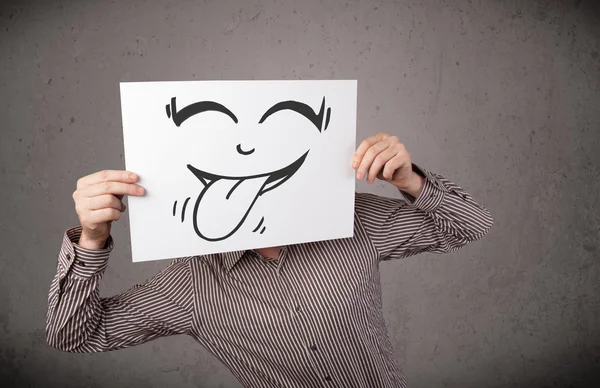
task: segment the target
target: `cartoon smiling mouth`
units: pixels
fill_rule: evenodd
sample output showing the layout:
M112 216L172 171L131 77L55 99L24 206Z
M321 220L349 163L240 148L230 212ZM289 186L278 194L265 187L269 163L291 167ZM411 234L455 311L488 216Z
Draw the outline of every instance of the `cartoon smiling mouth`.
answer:
M231 236L241 227L259 196L278 187L293 176L303 164L309 152L309 150L298 159L284 168L274 171L257 175L236 177L219 175L200 170L189 164L186 167L197 177L204 186L196 201L193 212L193 224L196 235L208 241L218 241L223 240ZM218 216L211 217L210 214Z

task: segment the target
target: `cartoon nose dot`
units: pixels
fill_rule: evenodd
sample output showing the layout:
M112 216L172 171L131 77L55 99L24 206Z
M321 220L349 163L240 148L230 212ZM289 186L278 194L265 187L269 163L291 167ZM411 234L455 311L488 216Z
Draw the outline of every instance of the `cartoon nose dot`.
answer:
M253 147L251 150L245 151L242 148L241 144L238 144L236 148L237 152L242 155L249 155L255 152L255 150Z

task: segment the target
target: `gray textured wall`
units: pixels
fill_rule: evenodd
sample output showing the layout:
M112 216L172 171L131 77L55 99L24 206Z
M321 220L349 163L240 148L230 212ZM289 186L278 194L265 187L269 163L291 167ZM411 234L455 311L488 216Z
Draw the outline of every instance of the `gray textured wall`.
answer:
M396 352L413 387L600 387L600 241L600 166L600 7L592 1L401 0L397 1L82 1L5 2L0 8L0 203L0 382L1 386L78 387L238 387L232 375L190 338L174 337L115 352L85 355L62 353L45 345L44 331L47 296L63 231L77 222L71 197L77 178L104 168L124 168L118 81L230 79L359 79L358 125L360 138L382 130L399 135L416 162L457 182L492 212L496 225L484 239L446 256L426 254L382 265L386 316ZM102 283L102 296L116 293L158 272L167 262L131 264L127 221L113 228L117 245ZM394 196L394 191L382 184L358 184L358 190Z

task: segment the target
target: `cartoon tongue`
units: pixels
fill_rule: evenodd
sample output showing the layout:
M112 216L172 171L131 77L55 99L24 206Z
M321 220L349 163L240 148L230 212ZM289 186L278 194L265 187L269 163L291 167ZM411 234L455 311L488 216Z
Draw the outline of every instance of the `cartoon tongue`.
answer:
M270 175L260 177L241 179L218 179L209 183L199 195L194 211L194 226L197 234L210 241L218 241L227 238L239 228L250 211Z

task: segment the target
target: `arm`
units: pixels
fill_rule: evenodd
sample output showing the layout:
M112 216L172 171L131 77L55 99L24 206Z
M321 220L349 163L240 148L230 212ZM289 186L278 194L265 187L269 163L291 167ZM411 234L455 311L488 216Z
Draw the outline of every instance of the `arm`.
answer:
M51 346L64 351L82 353L99 352L120 349L140 344L164 336L189 333L192 314L192 291L188 259L182 258L173 260L168 267L150 279L114 296L103 298L99 296L99 283L106 267L109 255L113 248L113 239L109 236L103 249L87 249L77 245L82 227L75 227L66 231L58 258L57 272L52 282L49 292L46 331L47 342Z
M407 192L399 189L400 199L385 198L370 194L357 193L355 212L375 248L379 254L380 260L387 260L405 258L422 252L447 253L454 251L467 244L483 237L493 225L493 219L488 210L478 203L464 190L440 175L431 172L411 162L413 171L423 177L423 185L416 198Z

